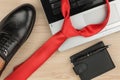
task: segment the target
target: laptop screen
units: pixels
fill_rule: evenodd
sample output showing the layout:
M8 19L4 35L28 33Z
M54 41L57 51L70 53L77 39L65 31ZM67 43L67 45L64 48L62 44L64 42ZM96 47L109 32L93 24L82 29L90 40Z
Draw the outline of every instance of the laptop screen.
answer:
M45 13L47 17L49 23L52 23L57 21L63 19L63 17L61 13L60 6L61 8L61 0L41 0ZM105 3L105 0L70 0L71 12L70 14L71 16L79 13L90 9L101 5ZM112 1L114 0L110 0L108 1Z

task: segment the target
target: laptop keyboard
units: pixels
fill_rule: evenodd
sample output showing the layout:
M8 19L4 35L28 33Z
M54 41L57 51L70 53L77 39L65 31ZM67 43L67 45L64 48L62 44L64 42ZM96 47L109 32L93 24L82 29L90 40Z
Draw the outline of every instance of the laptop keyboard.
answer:
M91 3L95 1L93 0L70 0L70 3L71 9L74 9L78 7L84 7L86 5L93 4ZM54 15L60 14L61 1L59 0L49 0L50 6L51 4L52 11Z
M61 10L61 0L41 0L43 7L43 8L45 12L49 23L52 23L57 21L63 19L63 17L60 8ZM82 12L93 8L101 5L105 3L105 0L69 0L71 9L70 12L70 16L77 14ZM108 1L112 1L114 0L110 0Z

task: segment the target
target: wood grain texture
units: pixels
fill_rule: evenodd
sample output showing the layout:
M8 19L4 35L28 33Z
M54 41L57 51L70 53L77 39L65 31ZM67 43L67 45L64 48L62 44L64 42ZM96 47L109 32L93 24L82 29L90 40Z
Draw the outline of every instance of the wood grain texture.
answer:
M109 49L108 49L113 60L116 66L116 68L92 80L120 80L120 32L118 32L100 39L98 39L80 46L74 48L63 52L56 52L48 61L31 76L30 76L28 80L79 80L79 77L75 75L75 74L72 69L73 65L70 62L70 61L69 57L74 54L96 43L102 40L103 42L104 40L105 44L109 44L111 45ZM5 77L9 74L10 74L14 67L16 66L25 60L37 49L50 37L52 36L50 32L50 31L47 20L44 13L43 9L39 0L0 0L0 20L1 20L11 11L22 4L27 3L33 4L35 6L37 13L37 17L35 25L33 30L29 38L23 46L18 50L16 54L10 62L3 73L0 79L0 80L4 80Z

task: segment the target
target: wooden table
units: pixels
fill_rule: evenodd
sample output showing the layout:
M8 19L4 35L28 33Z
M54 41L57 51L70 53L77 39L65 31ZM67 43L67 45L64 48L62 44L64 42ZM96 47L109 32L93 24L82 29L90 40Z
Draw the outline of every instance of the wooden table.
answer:
M72 69L73 65L70 62L70 61L69 57L74 54L96 43L102 40L103 42L104 40L105 44L109 44L111 45L109 49L108 49L113 60L116 66L116 68L92 80L120 80L120 32L118 32L100 39L98 39L80 46L74 48L63 52L56 52L47 62L32 75L30 76L28 80L79 80L79 77L75 75L74 71ZM11 11L15 8L22 4L26 3L30 3L34 5L36 9L37 13L37 17L35 25L33 30L29 38L24 45L20 48L16 54L10 62L3 73L0 79L0 80L4 80L5 77L9 74L10 74L14 67L18 65L25 60L37 49L50 37L52 36L50 32L50 31L47 20L43 11L43 9L39 0L0 0L0 20L1 20Z

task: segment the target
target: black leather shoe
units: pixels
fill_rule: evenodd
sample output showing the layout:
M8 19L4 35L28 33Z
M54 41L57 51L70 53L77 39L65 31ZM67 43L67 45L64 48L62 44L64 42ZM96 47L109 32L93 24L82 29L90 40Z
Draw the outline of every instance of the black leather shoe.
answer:
M9 62L16 52L20 47L26 40L30 34L33 28L35 21L36 16L36 12L33 6L29 4L25 4L21 6L14 10L7 16L1 21L0 26L0 74L2 73L6 66Z

